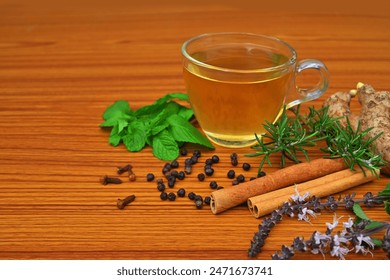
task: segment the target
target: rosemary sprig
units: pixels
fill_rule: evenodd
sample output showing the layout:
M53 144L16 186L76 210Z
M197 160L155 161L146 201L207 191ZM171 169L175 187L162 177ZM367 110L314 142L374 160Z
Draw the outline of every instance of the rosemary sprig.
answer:
M361 132L357 132L360 130L360 123L359 121L356 130L353 129L347 117L347 126L343 129L338 122L335 125L332 134L326 138L327 148L320 149L330 154L327 158L343 158L347 166L352 170L354 170L354 166L358 166L363 172L365 174L365 168L371 171L377 176L379 176L378 172L379 168L385 164L385 162L382 157L374 152L373 143L382 133L377 134L374 138L368 138L367 135L372 128L367 129Z
M316 142L323 140L328 147L319 150L330 154L326 158L343 158L348 167L353 170L355 165L359 166L365 173L364 167L379 176L378 171L385 163L382 157L374 152L373 143L381 134L379 134L372 138L366 137L370 129L360 132L360 123L355 131L346 117L346 128L344 128L340 125L340 118L334 118L327 115L328 107L323 107L317 110L313 107L309 107L309 113L305 116L300 114L300 108L298 107L290 111L294 113L293 117L289 116L285 107L280 117L275 124L267 122L263 125L266 130L264 135L255 135L258 143L253 147L257 152L245 155L252 157L259 156L263 156L259 166L259 173L262 169L264 164L267 163L272 166L270 158L271 154L280 154L281 158L280 163L281 167L285 167L287 159L295 163L299 163L299 153L303 154L306 160L310 160L307 149L305 148L316 146Z
M307 160L309 160L309 156L306 147L310 147L315 146L317 141L323 140L326 136L321 136L321 130L310 129L309 131L302 125L302 117L298 111L293 119L287 115L286 107L280 117L275 124L267 122L263 125L267 132L259 137L257 134L255 136L257 140L258 144L252 147L259 152L245 155L251 157L260 156L264 156L259 167L259 173L266 161L271 167L270 154L281 153L281 167L285 167L287 159L296 163L300 162L297 155L299 151L304 155Z

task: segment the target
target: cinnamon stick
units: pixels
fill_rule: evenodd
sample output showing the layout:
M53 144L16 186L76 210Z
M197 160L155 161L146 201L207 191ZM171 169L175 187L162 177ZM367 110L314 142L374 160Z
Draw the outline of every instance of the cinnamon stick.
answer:
M347 167L342 159L327 159L321 158L311 161L297 164L276 171L263 177L234 186L218 190L211 193L211 209L214 214L220 213L231 208L246 202L248 198L273 191L282 188L311 180L339 171L347 168Z
M301 195L302 195L308 192L310 196L323 197L338 193L373 180L377 177L369 171L366 171L366 176L361 170L355 171L348 169L330 174L307 182L277 190L264 194L253 197L248 199L248 207L251 213L257 218L270 213L289 200L296 192L296 188Z

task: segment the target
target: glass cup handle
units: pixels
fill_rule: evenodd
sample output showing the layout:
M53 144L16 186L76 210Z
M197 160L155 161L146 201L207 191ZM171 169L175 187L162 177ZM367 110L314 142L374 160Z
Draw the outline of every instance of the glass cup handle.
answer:
M307 89L300 88L299 86L296 86L296 89L299 94L303 96L303 98L292 101L286 105L286 109L290 108L299 104L319 98L323 93L327 90L329 82L329 73L327 68L325 64L318 60L312 59L306 59L298 62L296 69L297 75L304 70L309 69L313 69L317 70L320 74L320 79L318 83L314 87Z

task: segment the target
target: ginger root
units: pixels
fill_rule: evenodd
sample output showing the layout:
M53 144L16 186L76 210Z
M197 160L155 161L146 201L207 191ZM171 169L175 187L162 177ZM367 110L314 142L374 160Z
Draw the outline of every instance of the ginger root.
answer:
M336 92L324 102L323 106L329 106L328 115L336 117L348 116L351 126L356 130L358 122L360 121L360 130L363 131L372 127L372 129L368 134L369 137L373 137L382 132L382 134L374 143L376 152L381 155L387 164L380 169L382 174L390 175L390 91L375 91L371 85L360 83L358 83L357 90L352 90L349 92ZM356 95L361 105L361 110L359 115L351 113L350 106L351 99ZM346 124L345 118L341 120L342 126Z

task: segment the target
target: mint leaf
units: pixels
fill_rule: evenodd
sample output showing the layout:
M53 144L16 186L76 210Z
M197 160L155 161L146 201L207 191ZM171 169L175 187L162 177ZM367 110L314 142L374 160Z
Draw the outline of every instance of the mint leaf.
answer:
M129 125L128 129L128 133L123 137L123 142L126 147L129 151L135 152L139 151L145 146L146 142L146 136L144 127L142 123L140 122L133 122Z
M172 136L167 130L164 130L158 134L154 136L152 145L153 147L153 154L158 158L164 160L172 160L176 159L179 155L179 149L178 145Z
M212 149L214 148L210 141L197 129L193 126L186 120L182 117L178 115L171 115L167 120L170 125L169 130L172 135L176 141L187 142L198 144L205 146Z
M123 100L118 100L120 101L116 101L113 105L109 106L103 114L103 119L106 120L113 118L117 118L124 117L128 116L130 119L130 117L133 113L134 112L130 109L129 104L127 101Z
M114 146L118 145L122 142L128 150L134 152L142 150L147 145L152 146L154 155L158 158L164 160L172 160L178 157L179 153L179 147L186 142L199 144L209 148L214 148L210 142L199 130L192 126L189 121L193 116L193 110L174 101L176 99L189 102L188 94L178 92L174 93L168 94L149 105L142 107L135 111L131 110L128 102L124 100L117 101L106 109L103 115L104 122L99 127L112 127L109 139L109 143Z
M192 109L188 108L182 106L179 110L177 114L182 117L186 120L188 121L189 120L193 117L194 114Z
M114 146L120 145L119 144L121 140L121 137L118 132L118 126L115 126L111 131L109 139L109 144L113 145Z
M162 107L163 109L167 103L173 99L177 99L185 101L189 101L188 95L183 93L170 93L172 94L168 94L154 102L152 105L145 106L135 111L135 115L138 116L153 114L157 112L161 111Z

